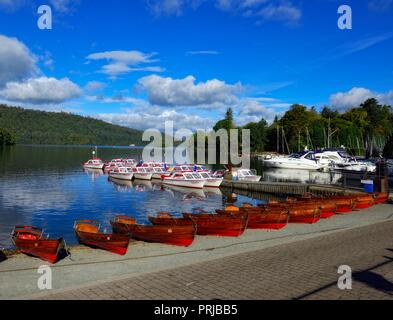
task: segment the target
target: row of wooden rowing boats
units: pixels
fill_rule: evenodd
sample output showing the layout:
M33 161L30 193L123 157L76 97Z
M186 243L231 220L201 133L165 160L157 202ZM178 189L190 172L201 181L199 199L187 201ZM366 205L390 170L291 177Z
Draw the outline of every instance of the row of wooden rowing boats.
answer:
M192 213L183 213L181 217L177 217L169 213L162 213L149 217L150 225L138 224L134 218L122 215L116 216L110 222L114 233L101 232L100 223L92 220L80 220L75 222L74 229L79 243L92 247L106 250L110 252L122 255L126 254L130 239L181 246L190 246L193 242L196 235L209 236L221 236L238 237L242 235L246 229L256 229L279 230L285 227L289 223L303 223L314 224L320 220L329 218L336 214L344 214L373 206L387 201L389 194L383 193L376 194L361 194L332 196L328 198L318 198L305 195L301 198L289 198L285 201L253 206L249 204L244 204L240 207L231 205L222 210L217 210L213 213L206 212L201 209L197 209ZM67 253L66 246L63 239L48 239L44 238L42 229L28 226L16 226L12 233L12 240L19 251L42 259L51 263L58 261L62 253Z

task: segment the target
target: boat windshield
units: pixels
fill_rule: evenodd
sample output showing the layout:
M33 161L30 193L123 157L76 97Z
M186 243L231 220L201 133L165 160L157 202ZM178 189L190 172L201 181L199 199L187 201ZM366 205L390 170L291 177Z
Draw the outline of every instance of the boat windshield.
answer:
M294 153L289 156L289 158L296 159L298 159L302 157L307 153L305 152L301 152L299 153Z
M193 177L196 179L200 179L203 177L198 173L193 173Z
M204 178L206 179L211 177L210 176L209 174L204 172L204 173L199 174Z
M187 179L192 180L193 180L193 175L191 174L186 174L184 175Z

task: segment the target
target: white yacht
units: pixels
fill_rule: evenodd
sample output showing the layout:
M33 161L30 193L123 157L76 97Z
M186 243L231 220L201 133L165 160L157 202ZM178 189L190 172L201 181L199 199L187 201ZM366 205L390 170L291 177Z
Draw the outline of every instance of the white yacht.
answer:
M216 177L211 173L208 171L201 171L203 172L198 172L202 177L202 178L206 179L206 183L205 183L204 187L215 188L219 188L223 181L223 177Z
M289 157L278 157L270 159L267 159L263 161L265 167L272 168L288 169L309 170L320 170L326 167L330 162L324 163L320 163L315 156L315 152L311 151L305 151L303 152L291 154Z
M360 172L375 172L376 168L375 164L369 161L359 160L351 156L346 152L345 148L339 148L335 149L325 149L320 151L316 151L315 157L322 163L326 163L330 162L329 166L336 170L342 170Z

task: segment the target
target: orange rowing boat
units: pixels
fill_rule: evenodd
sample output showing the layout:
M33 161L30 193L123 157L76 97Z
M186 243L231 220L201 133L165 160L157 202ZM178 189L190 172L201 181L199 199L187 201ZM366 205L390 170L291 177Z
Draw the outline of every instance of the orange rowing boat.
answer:
M376 204L381 204L387 202L388 198L389 198L389 194L386 192L382 192L384 193L374 193L375 203Z
M185 221L184 224L180 224L180 219L172 219L177 221L175 222L171 222L169 217L165 219L162 215L157 219L151 218L156 223L153 225L143 225L137 224L134 218L126 216L116 216L111 222L114 232L125 235L127 235L136 240L181 246L190 246L194 240L196 232L194 225L191 220Z
M129 237L127 236L116 234L109 234L100 232L100 225L98 222L91 220L81 220L75 222L74 229L79 242L86 245L91 247L103 249L119 255L125 255L128 249L129 241Z
M231 205L222 210L215 211L219 214L227 214L229 213L234 214L242 212L246 212L248 215L248 220L247 229L257 229L278 230L282 229L287 226L289 219L288 209L282 208L272 209L266 210L263 208L254 207L249 204L242 204L244 205L240 208Z
M39 258L52 264L56 263L58 260L60 251L65 248L65 243L63 238L57 239L45 239L43 236L43 229L30 226L16 226L12 233L12 240L14 244L20 252Z
M248 220L248 213L228 214L223 214L201 213L199 214L183 213L184 218L191 219L196 226L197 232L198 235L219 236L237 237L241 236L244 232L247 226Z

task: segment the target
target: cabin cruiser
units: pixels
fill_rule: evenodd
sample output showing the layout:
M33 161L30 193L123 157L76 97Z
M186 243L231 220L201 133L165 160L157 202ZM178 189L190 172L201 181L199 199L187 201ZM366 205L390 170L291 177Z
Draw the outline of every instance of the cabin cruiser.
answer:
M104 164L104 171L107 172L108 172L118 167L124 166L123 165L123 159L114 159Z
M133 179L134 173L132 170L132 168L126 167L118 167L109 172L109 177L117 179L125 180L129 180L131 181Z
M104 165L103 161L101 159L95 158L96 159L91 159L86 162L83 164L84 168L93 169L103 169Z
M194 172L174 172L172 175L163 179L163 184L166 185L182 187L199 189L203 189L204 186L207 180L203 178L200 173Z
M256 170L252 169L240 168L233 168L231 169L226 171L223 178L227 180L240 181L258 182L260 181L262 177L257 175L257 174Z
M198 172L202 177L202 178L206 179L206 183L205 183L204 187L217 188L219 188L223 181L223 178L221 177L216 177L211 173L208 171L201 171L203 172Z
M271 182L294 182L299 183L328 184L338 184L342 177L342 173L338 172L328 172L312 171L289 169L271 169L264 172L264 181Z
M134 159L124 159L123 162L124 166L129 167L136 167L138 164L136 160Z
M315 156L315 152L311 151L306 151L292 154L288 157L278 157L270 159L263 160L265 167L274 168L288 169L309 170L320 170L327 167L331 163L325 158L326 162L320 163Z
M144 180L151 180L154 173L154 172L153 168L145 167L133 167L132 170L134 174L135 179Z
M359 160L355 157L350 156L346 151L345 148L332 148L330 149L325 149L320 151L316 151L316 155L315 156L317 160L321 163L326 163L330 162L331 167L336 170L340 170L360 172L375 172L376 168L375 164L370 161Z
M160 179L160 180L164 178L164 177L168 177L172 174L171 173L164 170L164 168L160 167L152 167L152 168L154 172L152 176L152 179Z

